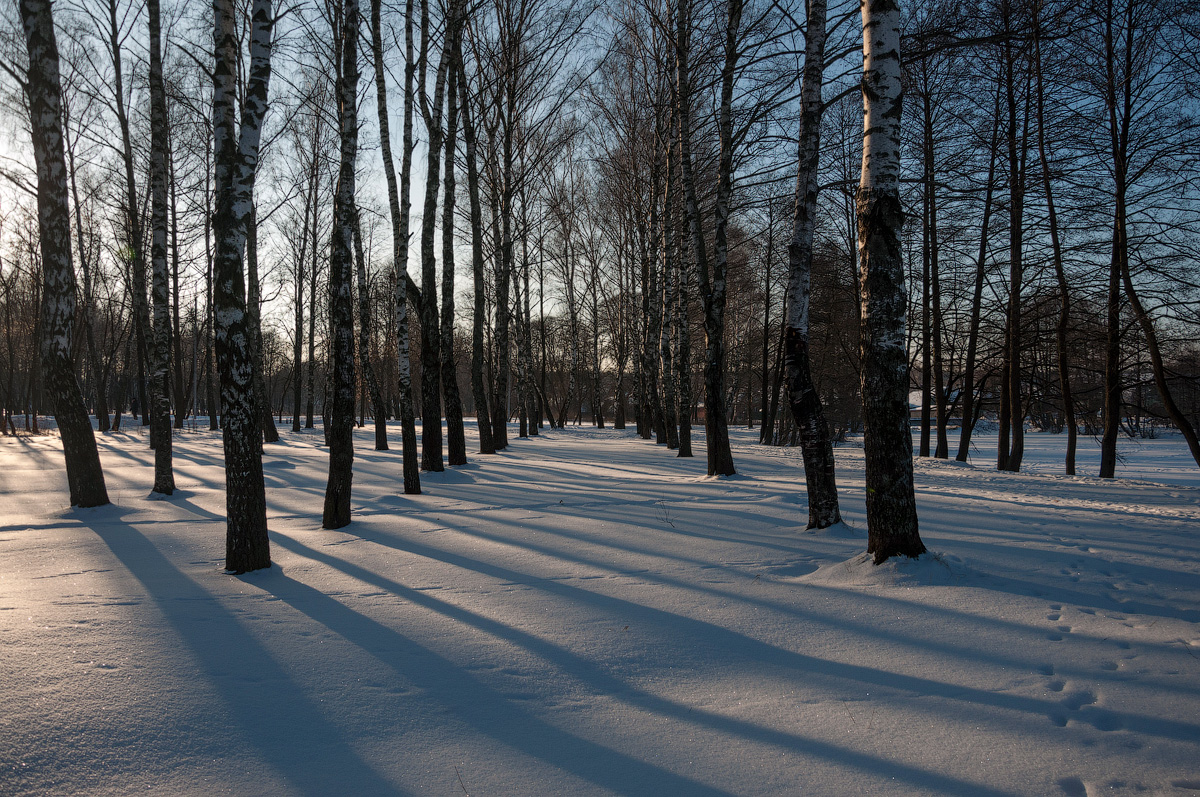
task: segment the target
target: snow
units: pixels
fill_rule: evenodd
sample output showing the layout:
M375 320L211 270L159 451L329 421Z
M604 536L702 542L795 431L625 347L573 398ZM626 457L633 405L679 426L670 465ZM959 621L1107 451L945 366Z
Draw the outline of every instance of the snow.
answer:
M922 536L934 557L866 564L861 447L836 450L846 526L809 533L799 450L759 447L756 432L733 430L738 479L704 480L703 436L689 461L624 431L572 428L514 442L506 452L422 478L424 495L402 495L399 451L373 452L370 427L357 430L353 524L335 532L319 528L328 454L310 431L267 446L266 473L274 568L241 577L224 575L222 446L209 431L189 432L175 439L176 496L151 500L152 456L141 433L98 435L113 506L68 510L60 444L52 435L0 440L0 794L593 795L955 794L986 795L1184 793L1200 786L1200 474L1179 438L1124 442L1118 481L1061 476L1062 436L1029 434L1022 474L993 471L994 437L981 436L973 465L918 459L916 476ZM1095 473L1098 450L1081 440L1080 473Z

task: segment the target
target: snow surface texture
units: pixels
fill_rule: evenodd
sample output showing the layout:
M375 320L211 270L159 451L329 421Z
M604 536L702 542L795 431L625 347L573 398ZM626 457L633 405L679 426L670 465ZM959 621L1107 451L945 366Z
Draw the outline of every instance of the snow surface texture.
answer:
M441 474L423 473L423 496L400 495L400 452L374 452L370 428L358 430L353 525L335 532L319 529L328 455L310 432L267 447L268 502L275 568L242 577L225 576L220 438L202 431L175 440L177 495L151 500L152 458L144 436L100 435L112 507L68 511L61 449L54 437L0 438L0 795L566 795L1061 794L1188 793L1200 786L1200 475L1179 439L1127 442L1119 481L1060 476L1062 437L1030 434L1024 474L992 471L995 437L981 439L975 466L918 460L917 487L923 539L937 557L873 567L865 563L861 448L837 449L845 527L808 534L800 451L754 446L757 432L734 431L739 479L705 480L702 437L692 461L621 431L574 428L514 442L508 451ZM1095 472L1096 450L1086 441L1080 469Z

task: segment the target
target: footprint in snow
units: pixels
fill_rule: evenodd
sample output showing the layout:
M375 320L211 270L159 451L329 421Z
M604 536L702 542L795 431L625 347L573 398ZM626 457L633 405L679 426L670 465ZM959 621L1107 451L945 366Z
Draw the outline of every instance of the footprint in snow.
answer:
M1083 782L1078 777L1066 777L1058 780L1058 785L1068 797L1087 797L1087 791Z
M1065 698L1062 703L1065 707L1073 711L1077 711L1086 706L1096 703L1097 699L1094 693L1089 690L1081 690L1072 693Z

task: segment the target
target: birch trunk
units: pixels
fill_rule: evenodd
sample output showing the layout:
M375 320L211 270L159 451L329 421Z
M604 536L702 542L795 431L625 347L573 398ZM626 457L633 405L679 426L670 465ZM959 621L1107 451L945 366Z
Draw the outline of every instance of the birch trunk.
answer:
M730 0L726 22L725 59L722 67L718 127L720 143L716 205L714 212L714 243L711 263L708 256L702 226L691 157L691 125L690 78L688 74L688 0L681 0L678 25L680 43L677 58L682 173L686 207L691 229L701 296L704 304L705 356L705 421L708 475L731 475L735 473L728 435L723 383L724 369L724 314L726 299L727 229L732 180L732 102L733 80L738 56L737 39L743 3L739 0Z
M206 316L204 350L206 369L205 388L206 400L210 431L216 431L220 428L219 417L219 392L215 353L214 256L213 228L212 221L213 198L212 191L215 174L213 168L214 142L210 139L206 141L205 154L205 211L204 215L205 263L205 312Z
M896 0L864 0L861 6L864 38L864 69L862 83L865 110L861 180L857 200L859 257L862 273L862 378L868 547L876 565L896 555L915 557L925 552L918 530L913 481L912 442L908 416L908 360L905 345L906 298L900 240L903 215L899 194L900 123L902 104L900 49L900 10Z
M443 471L442 405L440 388L441 372L441 349L436 267L435 236L438 190L444 134L443 125L443 108L457 9L449 8L447 15L443 46L435 76L433 98L428 102L422 86L422 110L428 137L426 180L421 237L422 283L421 292L422 436L421 468L433 472ZM431 35L424 2L422 8L422 54Z
M357 51L359 20L357 0L343 0L343 20L340 39L338 93L340 140L340 168L334 206L334 224L330 253L329 300L331 331L332 406L327 424L327 437L330 453L329 470L322 522L324 529L342 528L351 522L350 504L352 483L355 386L354 330L352 293L353 275L353 257L352 250L356 218L355 201L355 174L358 142L357 91L358 78Z
M598 265L593 261L592 286L591 294L592 304L592 396L591 401L592 405L593 421L597 428L603 429L605 424L602 400L602 377L600 353L599 290L599 280ZM526 314L528 319L529 302L527 297L526 304ZM535 422L532 430L533 434L537 435Z
M468 86L463 60L459 58L459 102L465 149L470 210L473 285L474 295L472 326L472 354L471 375L472 393L475 406L480 449L480 454L495 454L492 438L492 426L484 375L484 330L487 320L482 232L482 209L480 195L476 135L471 116Z
M510 66L506 71L504 91L503 126L498 200L499 224L496 285L495 381L493 409L493 442L497 449L506 448L508 440L507 423L509 416L510 333L511 321L510 290L514 263L512 224L515 179L514 158L514 139L516 135L515 106L518 92L516 71Z
M681 166L686 211L692 238L692 250L699 276L699 286L705 310L704 326L706 341L705 376L705 420L708 475L731 475L735 473L728 437L723 394L725 277L727 251L726 232L732 165L731 138L732 116L731 110L733 67L736 60L736 48L732 42L741 13L741 0L732 0L728 11L726 45L726 61L723 69L719 116L720 148L713 262L709 263L691 157L691 87L688 58L690 21L688 0L680 0L677 12L677 48L676 67Z
M820 399L812 380L809 353L809 312L811 300L811 275L817 210L821 119L823 110L822 95L827 6L825 0L809 0L799 142L798 171L792 237L788 247L789 265L786 322L784 341L789 404L798 429L804 462L809 508L808 529L823 529L841 521L831 438Z
M113 107L116 113L121 139L121 151L125 179L124 192L126 220L126 233L128 237L131 299L139 379L137 393L143 425L147 425L153 413L146 395L145 371L149 357L148 348L152 341L153 332L150 327L150 311L148 307L142 223L137 194L132 139L127 111L122 58L122 38L118 22L116 0L108 0L110 57L113 65ZM151 432L151 446L157 444L158 436L152 427Z
M642 287L644 320L642 350L642 374L644 382L643 398L647 417L647 438L652 430L658 445L667 445L666 420L659 388L662 316L661 312L659 278L659 254L664 225L659 211L657 199L663 181L660 163L662 137L656 135L651 168L649 228L648 241L642 248Z
M315 198L316 168L310 172L301 226L301 238L295 264L293 305L294 323L292 388L293 392L293 408L292 431L299 432L301 428L302 398L304 314L304 300L305 266L310 238L309 211ZM314 239L312 245L317 245Z
M370 352L372 319L370 294L361 229L361 221L356 205L354 212L353 242L359 314L358 358L361 365L362 377L366 385L373 412L375 432L375 450L389 450L386 424L388 412L384 397L370 359Z
M279 437L271 410L265 375L261 326L261 314L262 302L258 263L258 235L256 206L252 203L246 219L246 236L247 308L248 324L251 335L251 347L254 366L253 384L255 404L262 433L262 441L267 443L278 442Z
M306 385L305 428L314 429L314 408L316 389L316 354L315 341L318 277L319 241L319 210L318 203L314 201L313 205L312 228L313 241L312 250L312 262L309 270L308 337L307 345L309 366Z
M528 225L526 220L526 235L524 244L522 273L524 294L523 299L522 336L521 342L522 354L525 362L526 386L523 394L529 420L529 436L538 436L541 419L540 400L537 394L537 385L533 375L532 328L530 276L530 264L528 254ZM539 245L539 253L544 253L544 245ZM523 219L527 212L523 201Z
M458 41L447 41L446 46L452 51L447 73L447 120L445 138L445 164L442 232L443 236L441 325L441 381L445 404L448 464L454 466L467 465L464 425L454 349L455 276L454 239L454 222L456 187L454 164L457 143L459 62L461 58Z
M691 255L684 229L684 216L677 191L673 197L672 209L675 219L674 227L677 231L677 250L679 258L677 303L674 309L675 315L674 329L676 337L676 378L678 406L679 442L677 457L689 458L693 456L691 440L691 424L692 408L690 310L691 276L694 270L694 259Z
M769 371L769 358L771 338L772 282L772 267L774 259L774 200L768 197L767 208L767 223L766 227L767 237L764 255L763 284L764 307L760 356L761 367L760 445L768 441L773 423L770 404Z
M521 280L516 306L519 323L518 350L518 391L520 411L519 437L536 436L538 419L533 374L530 285L529 235L528 204L524 184L520 190L522 239Z
M497 451L507 447L508 396L510 329L511 238L509 231L509 201L505 197L505 189L498 187L497 174L493 173L491 181L491 200L493 241L500 241L500 246L495 248L495 283L496 287L494 343L493 347L494 361L492 387L492 443ZM505 176L511 176L511 161L503 167ZM505 179L506 186L510 180Z
M408 236L410 201L410 179L412 152L413 83L413 37L411 0L406 3L406 51L401 181L398 186L391 147L382 39L381 0L371 0L374 73L377 96L377 112L392 227L392 251L395 279L393 302L395 329L397 337L397 376L402 437L403 481L405 494L421 494L411 379L407 286L408 280Z
M83 294L80 320L84 326L86 355L89 368L96 383L96 414L98 431L107 432L110 428L109 409L107 399L108 369L107 364L103 364L96 345L93 325L94 283L92 272L92 259L85 243L82 215L83 207L77 185L74 144L80 139L77 132L73 142L70 136L69 107L65 100L62 104L63 119L62 124L63 136L71 193L74 199L76 245L79 251L81 269L83 276ZM12 389L10 385L4 409L0 411L0 434L3 430L3 412L7 410L12 398ZM10 381L13 375L13 368L8 368ZM14 351L10 340L9 351Z
M171 255L170 277L171 281L171 300L172 346L175 416L174 428L182 429L189 410L189 391L194 400L195 392L194 379L189 390L185 389L184 364L181 322L180 291L180 265L179 226L177 196L177 182L174 169L174 160L170 136L170 130L168 125L164 136L166 140L165 159L169 190L169 207L171 223L170 243Z
M167 390L170 377L171 332L168 263L168 201L166 152L167 146L167 112L162 70L161 33L159 0L148 0L150 60L149 71L151 138L150 152L152 297L153 321L150 350L151 360L150 388L152 420L151 427L152 444L155 454L154 480L151 492L169 495L175 490L172 457L171 408Z
M226 569L234 574L270 567L259 420L255 412L250 334L246 304L243 256L246 236L246 221L251 209L263 119L266 113L271 66L273 17L271 0L252 0L250 67L240 125L237 119L239 50L235 9L232 0L213 0L215 67L213 73L214 166L215 204L212 220L214 235L214 295L217 359L221 375L227 508Z
M41 313L44 333L41 360L62 441L72 506L92 507L109 503L96 443L73 363L73 328L76 306L76 286L70 246L70 220L66 166L61 124L61 90L58 53L50 0L20 0L19 8L29 59L28 81L26 85L38 189L37 193L39 232L43 269Z
M990 155L983 210L969 325L968 340L963 379L962 426L956 460L962 462L968 461L975 417L975 374L982 305L982 296L986 274L986 261L990 222L993 206L999 138L999 107L1000 95L997 91L993 115L993 127L990 138Z
M663 188L661 217L663 226L662 245L663 260L661 302L656 313L660 319L659 349L661 362L664 422L667 437L666 443L669 450L679 450L678 395L676 390L675 365L673 346L675 339L673 328L678 319L674 311L678 301L678 281L679 257L672 205L672 198L677 182L670 138L675 125L668 121L666 137L666 174Z

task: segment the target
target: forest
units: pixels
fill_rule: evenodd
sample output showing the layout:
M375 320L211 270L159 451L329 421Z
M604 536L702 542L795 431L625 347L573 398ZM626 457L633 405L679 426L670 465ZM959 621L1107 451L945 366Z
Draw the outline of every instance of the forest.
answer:
M863 431L867 342L899 333L907 402L919 430L917 455L966 459L977 424L998 425L998 469L1020 471L1025 428L1066 434L1065 473L1072 475L1078 435L1102 440L1101 477L1113 477L1119 439L1179 431L1199 461L1200 349L1197 345L1197 14L1184 2L995 2L976 15L951 2L899 9L901 122L895 132L899 272L889 286L905 305L871 311L859 194L864 167L862 38L858 5L715 3L496 2L465 5L248 4L207 7L112 1L55 5L56 57L67 216L54 234L74 273L74 332L67 355L99 432L149 424L168 490L171 428L226 428L242 450L323 419L335 470L349 473L346 419L375 423L377 450L401 443L406 493L419 490L420 473L466 462L462 418L478 418L481 455L507 446L507 420L519 420L519 437L567 424L626 427L691 457L691 427L706 427L709 475L736 472L723 431L731 424L757 428L764 445L797 445L824 462L830 441ZM0 278L4 340L0 403L5 434L36 430L38 414L55 412L55 388L39 349L62 320L47 310L45 237L37 219L38 174L30 157L34 78L16 17L9 19ZM222 384L222 345L243 382ZM387 441L387 420L401 421L402 441ZM424 425L418 451L413 419L444 418ZM871 321L891 314L887 334Z
M1200 439L1200 8L1188 0L860 0L211 0L16 0L0 8L0 620L0 794L231 794L978 795L1182 793L1199 789Z

